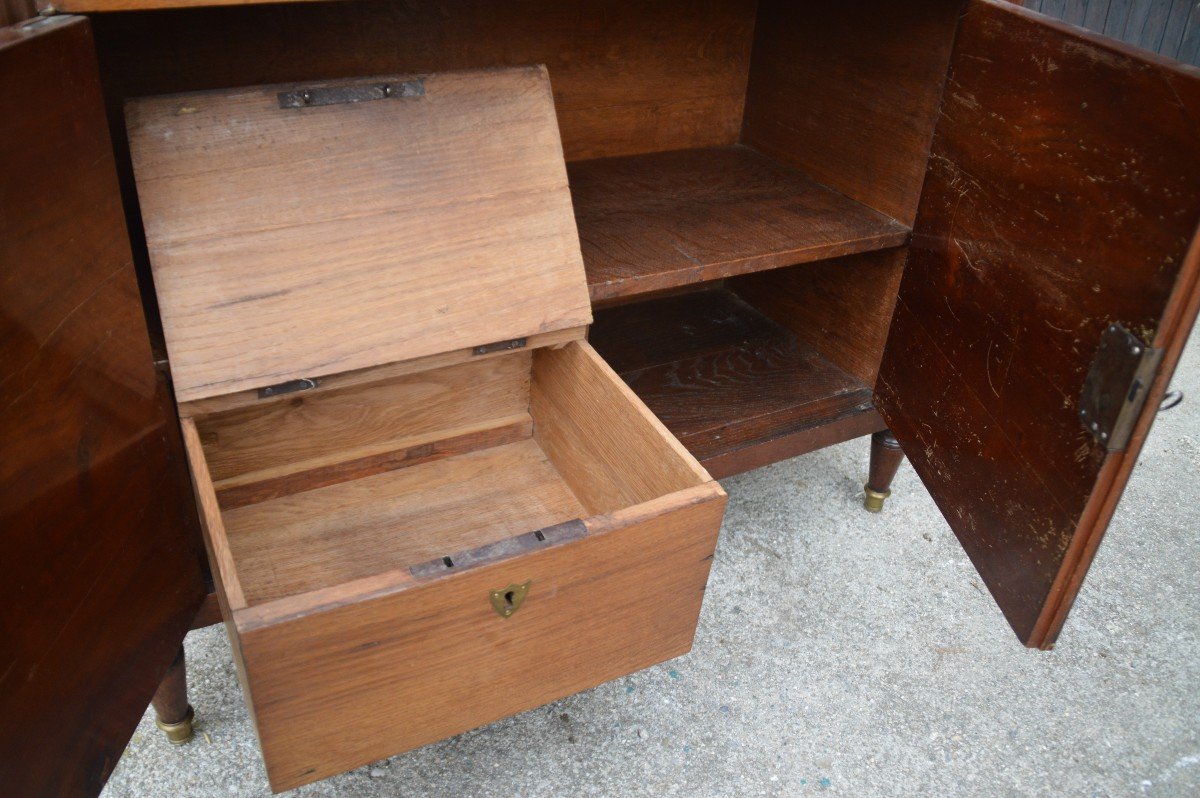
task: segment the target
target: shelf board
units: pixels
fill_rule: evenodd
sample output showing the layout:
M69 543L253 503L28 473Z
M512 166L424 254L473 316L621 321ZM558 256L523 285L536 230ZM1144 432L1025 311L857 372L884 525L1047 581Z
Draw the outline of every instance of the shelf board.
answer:
M816 182L801 173L743 146L734 145L568 163L571 190L592 302L610 300L753 272L905 244L911 231L905 225Z
M881 429L885 426L873 407L872 389L799 341L794 334L770 320L727 290L705 290L599 310L591 331L591 343L667 427L717 479Z

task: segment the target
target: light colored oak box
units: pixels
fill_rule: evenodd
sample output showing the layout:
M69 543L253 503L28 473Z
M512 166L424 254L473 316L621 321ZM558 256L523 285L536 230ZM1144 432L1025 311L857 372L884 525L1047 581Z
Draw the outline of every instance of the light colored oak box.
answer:
M223 610L273 789L291 788L521 712L690 650L725 502L722 490L584 340L592 316L546 69L535 67L218 91L135 100L126 108L133 162L185 440Z

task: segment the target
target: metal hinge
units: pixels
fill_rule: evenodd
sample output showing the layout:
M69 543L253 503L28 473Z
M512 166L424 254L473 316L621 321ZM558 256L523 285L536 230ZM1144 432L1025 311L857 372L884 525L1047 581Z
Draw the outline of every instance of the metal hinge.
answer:
M258 391L258 398L263 399L284 394L292 393L316 388L319 384L317 380L309 378L302 378L261 388Z
M523 348L527 345L527 338L523 337L477 346L472 349L474 355L483 355L501 351L513 350Z
M313 107L398 98L416 98L425 95L424 81L418 78L397 83L370 83L346 84L334 86L313 87L278 93L279 107L283 109Z
M1134 425L1148 397L1150 388L1163 354L1163 350L1149 347L1136 336L1121 325L1113 323L1105 330L1085 381L1080 401L1079 419L1097 441L1111 451L1124 449L1127 444Z

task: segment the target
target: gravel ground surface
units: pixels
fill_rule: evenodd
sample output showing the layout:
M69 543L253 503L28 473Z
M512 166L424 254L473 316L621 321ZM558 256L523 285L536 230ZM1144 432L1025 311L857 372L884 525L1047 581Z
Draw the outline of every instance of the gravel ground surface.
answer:
M911 468L903 466L883 515L862 512L860 491L867 464L867 441L856 441L726 480L730 502L693 651L688 655L534 711L293 792L305 796L543 796L1040 795L1051 796L1200 795L1200 547L1196 479L1200 469L1200 344L1192 342L1174 382L1190 400L1160 417L1056 650L1039 653L1021 648ZM103 795L108 796L264 796L270 793L222 627L191 633L186 652L199 733L187 747L168 746L147 713Z

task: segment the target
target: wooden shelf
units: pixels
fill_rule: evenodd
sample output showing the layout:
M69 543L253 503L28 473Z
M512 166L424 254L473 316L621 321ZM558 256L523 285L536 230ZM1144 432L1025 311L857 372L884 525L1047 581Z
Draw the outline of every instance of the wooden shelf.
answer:
M884 428L873 406L872 389L799 341L794 334L770 320L727 290L714 288L600 310L591 331L591 343L648 406L717 479Z
M574 162L567 167L592 302L598 302L837 256L898 246L906 243L910 228L829 188L747 147L739 145Z

